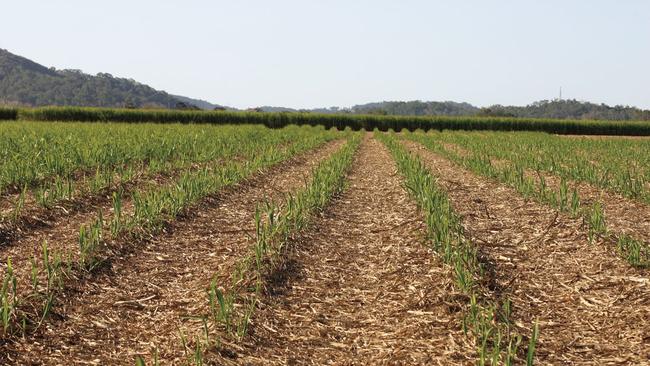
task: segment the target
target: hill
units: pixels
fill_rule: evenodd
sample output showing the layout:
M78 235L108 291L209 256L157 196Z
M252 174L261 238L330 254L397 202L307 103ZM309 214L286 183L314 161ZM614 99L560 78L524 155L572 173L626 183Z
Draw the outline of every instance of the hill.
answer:
M195 106L201 109L206 110L224 109L227 110L237 110L237 109L216 104L211 103L207 101L200 99L196 99L183 96L175 95L170 95L179 101L189 105Z
M211 110L217 106L206 102L184 97L174 96L131 79L115 77L107 73L100 73L94 76L73 69L60 70L46 67L28 59L0 49L0 104L32 106L45 106L49 105L62 106L130 107L173 108L194 105L201 107L209 105Z
M58 70L46 67L28 59L0 49L0 105L37 106L75 106L153 108L202 109L208 110L219 109L235 110L233 108L225 107L202 100L166 93L131 79L115 77L107 73L100 73L94 76L75 69ZM485 116L508 117L612 120L650 120L650 111L628 106L611 106L574 100L544 100L524 106L507 106L497 105L481 108L469 104L450 101L419 101L386 101L356 105L350 108L328 107L330 108L298 109L279 106L263 106L252 110L268 112L308 112L326 114L365 114L419 116Z

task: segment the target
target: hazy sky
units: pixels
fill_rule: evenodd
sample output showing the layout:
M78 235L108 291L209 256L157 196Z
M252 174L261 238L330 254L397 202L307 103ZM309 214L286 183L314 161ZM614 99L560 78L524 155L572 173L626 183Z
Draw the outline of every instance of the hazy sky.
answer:
M481 106L497 103L523 105L536 100L556 98L562 85L564 97L613 104L626 104L650 108L650 0L615 0L410 1L356 0L286 1L113 0L109 1L79 0L1 0L0 47L48 66L79 69L92 74L103 72L134 79L166 91L237 107L272 105L298 107L344 106L380 100L444 100L465 101Z

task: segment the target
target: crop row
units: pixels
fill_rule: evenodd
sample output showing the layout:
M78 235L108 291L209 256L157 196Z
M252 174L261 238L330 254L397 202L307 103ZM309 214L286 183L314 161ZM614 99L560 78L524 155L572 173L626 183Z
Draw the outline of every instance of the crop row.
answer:
M404 176L407 189L418 205L425 219L429 245L450 268L454 276L456 288L467 297L468 301L464 309L463 330L475 339L479 365L510 365L514 363L522 346L522 338L511 325L510 315L513 304L503 293L498 297L493 297L488 289L485 266L479 255L479 250L465 235L461 218L454 210L444 188L440 187L434 178L419 158L409 153L393 135L377 134L376 136L387 146L397 163L400 173ZM532 364L538 335L536 325L526 351L526 363Z
M5 169L0 172L7 191L15 190L22 185L17 194L5 197L0 215L0 229L3 237L12 238L16 229L28 227L30 222L46 219L53 215L52 207L63 207L66 214L74 214L87 208L113 194L120 196L135 188L134 183L142 190L142 182L151 185L150 179L155 178L156 184L175 179L183 172L199 170L218 163L227 163L256 153L259 146L246 141L264 141L281 145L291 144L295 140L311 134L311 130L292 127L282 130L272 130L259 126L221 126L137 125L105 125L39 123L23 126L16 124L2 126L8 133L0 138L1 144L14 146L19 153L8 153L1 167L20 167L20 172L16 169ZM142 139L142 135L149 135L150 139Z
M526 146L526 139L548 139L546 136L509 136L499 135L499 139L492 135L486 137L475 134L461 135L451 137L444 133L414 134L403 135L407 138L416 141L462 166L478 174L496 179L514 188L526 197L532 198L566 213L575 218L582 218L589 229L589 241L594 242L598 237L614 242L622 257L635 267L650 267L650 246L637 238L608 230L605 218L602 203L597 201L589 204L582 202L577 190L569 188L568 179L574 177L591 182L579 168L571 168L572 162L579 166L586 166L576 163L577 149L568 148L555 155L549 152L549 158L539 153L543 144L532 146ZM542 170L559 173L562 180L557 188L547 185L545 176L538 173ZM621 161L624 167L604 166L605 171L625 171L627 164ZM499 164L499 158L510 157L506 164ZM528 169L538 172L537 176L530 176ZM512 149L520 153L503 152L503 149ZM605 157L594 156L593 159L607 161ZM459 145L444 147L449 142L459 143ZM621 191L621 193L634 196L630 191ZM464 152L455 151L459 146ZM567 175L571 170L574 175ZM608 154L618 154L618 152L611 152ZM598 186L609 186L603 183ZM541 162L546 161L546 166Z
M569 138L540 133L441 133L435 135L437 140L459 146L474 155L495 161L506 160L519 167L536 172L548 172L567 180L582 182L613 191L625 196L650 203L650 140Z
M328 128L336 127L341 130L347 127L357 130L363 129L370 131L376 128L382 131L407 129L412 131L418 129L456 130L541 131L562 134L634 135L650 135L650 124L646 122L570 120L519 118L485 117L412 116L388 116L336 114L285 113L231 112L156 110L105 109L97 108L63 107L45 107L43 108L11 110L0 113L8 119L19 119L27 121L70 121L93 122L121 122L140 123L144 122L167 123L241 124L262 124L272 128L277 128L292 124L322 125Z
M253 244L248 253L240 259L230 277L232 283L228 286L219 286L216 280L219 276L215 276L207 291L209 313L203 317L208 325L204 327L203 332L195 337L192 352L188 354L190 364L201 364L205 350L218 348L224 336L236 342L246 335L251 319L257 306L258 299L266 285L265 281L271 276L274 271L282 270L283 255L291 237L297 234L307 226L316 212L323 209L335 195L343 189L346 173L351 166L354 154L360 143L361 137L357 134L350 134L345 146L314 168L310 179L303 188L291 193L281 202L259 202L254 217L256 232ZM188 347L184 339L182 347Z
M63 290L66 282L80 277L102 265L103 261L116 254L110 249L123 247L138 241L133 239L154 234L166 223L170 222L202 199L245 179L253 174L319 145L338 136L335 132L307 127L293 127L278 131L268 131L239 140L235 147L239 157L238 161L223 163L217 162L199 169L186 172L177 179L165 185L134 192L132 196L133 212L127 215L122 209L124 199L117 191L113 196L112 215L107 215L100 210L93 221L81 224L77 243L71 243L66 251L54 252L43 242L40 262L33 256L30 270L23 269L23 276L17 276L8 257L2 274L3 286L0 292L0 317L6 335L31 331L38 328L54 306L57 294ZM293 142L285 146L286 141ZM35 313L29 309L38 309Z
M109 176L116 173L125 173L131 166L142 164L154 170L170 162L180 165L189 162L194 163L212 160L218 157L228 158L233 155L241 140L255 139L267 134L267 130L258 126L185 126L173 124L163 126L152 124L131 125L127 124L113 124L91 125L79 123L66 124L54 123L22 123L14 122L0 124L0 190L16 190L58 180L76 179L82 172L92 177L96 175Z

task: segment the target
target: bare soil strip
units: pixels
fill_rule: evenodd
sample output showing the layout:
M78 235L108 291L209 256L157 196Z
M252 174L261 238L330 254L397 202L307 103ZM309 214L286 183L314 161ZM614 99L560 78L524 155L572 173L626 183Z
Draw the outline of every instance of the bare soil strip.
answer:
M547 206L523 199L517 192L498 183L475 175L413 142L405 142L408 148L419 155L447 189L455 210L464 217L463 223L468 235L480 246L482 254L492 263L496 290L505 291L513 303L515 324L525 331L538 319L541 334L537 354L539 364L620 365L650 364L650 278L647 271L633 269L604 245L588 243L587 230L579 219L572 219Z
M349 188L328 207L321 218L316 219L312 227L291 245L286 269L277 279L272 295L265 298L253 321L253 336L233 364L314 364L376 365L381 364L430 365L473 364L474 349L460 328L460 316L449 270L423 244L424 224L414 203L403 188L394 161L384 146L373 138L362 143L349 177Z
M185 361L178 328L185 329L185 335L195 336L185 328L202 325L186 317L201 314L207 302L206 290L213 275L233 262L249 249L249 237L254 231L253 216L256 204L267 198L279 197L303 185L306 178L317 164L342 146L344 142L339 140L328 144L308 154L278 166L214 200L206 202L190 219L173 223L169 233L135 245L132 251L113 261L111 267L61 300L58 310L62 320L46 324L40 333L0 348L0 355L5 353L8 360L17 364L28 364L34 362L41 364L89 364L134 365L136 355L143 355L148 359L154 347L158 349L160 359L166 364L179 364Z

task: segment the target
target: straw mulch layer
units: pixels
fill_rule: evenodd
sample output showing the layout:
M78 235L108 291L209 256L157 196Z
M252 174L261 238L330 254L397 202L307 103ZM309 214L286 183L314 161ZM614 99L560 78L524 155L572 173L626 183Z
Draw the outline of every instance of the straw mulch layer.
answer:
M473 364L474 348L460 328L460 305L452 287L450 272L424 245L424 225L415 205L403 188L393 160L384 146L375 139L367 139L360 148L349 177L349 188L331 204L311 228L291 245L285 269L253 320L253 336L233 364L256 364L321 365L325 364L362 365L394 364L415 365L448 365Z

